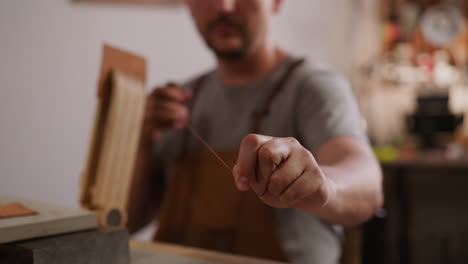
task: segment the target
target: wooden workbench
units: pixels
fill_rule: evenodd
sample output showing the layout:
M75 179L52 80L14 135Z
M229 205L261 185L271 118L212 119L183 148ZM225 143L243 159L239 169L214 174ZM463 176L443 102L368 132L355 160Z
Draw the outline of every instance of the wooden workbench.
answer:
M247 264L245 263L254 264L284 264L284 263L248 257L239 256L212 251L202 249L185 247L171 244L152 242L148 242L134 241L130 241L131 257L131 264L151 264L155 263L174 264Z

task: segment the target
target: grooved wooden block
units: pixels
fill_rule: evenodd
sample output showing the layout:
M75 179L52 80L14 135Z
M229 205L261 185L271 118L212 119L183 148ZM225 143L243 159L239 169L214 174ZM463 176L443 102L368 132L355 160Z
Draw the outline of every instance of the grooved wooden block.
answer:
M100 79L98 83L98 97L99 103L96 113L93 132L86 165L82 178L81 205L86 208L97 212L100 226L109 227L124 227L126 223L126 209L128 197L128 193L134 166L143 118L146 95L144 88L144 82L146 78L145 61L142 57L105 45Z

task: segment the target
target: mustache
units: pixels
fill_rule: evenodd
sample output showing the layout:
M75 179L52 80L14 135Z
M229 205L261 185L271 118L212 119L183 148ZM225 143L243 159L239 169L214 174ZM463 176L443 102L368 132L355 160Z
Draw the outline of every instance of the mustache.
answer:
M242 32L246 32L245 31L243 24L239 21L237 20L233 17L229 15L221 14L223 15L220 15L213 20L209 22L207 27L208 31L212 31L216 26L221 24L228 25Z

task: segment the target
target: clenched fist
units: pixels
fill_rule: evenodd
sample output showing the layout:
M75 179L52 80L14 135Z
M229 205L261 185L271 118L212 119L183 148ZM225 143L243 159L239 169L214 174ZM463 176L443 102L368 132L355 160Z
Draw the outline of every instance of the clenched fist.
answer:
M187 105L191 100L192 96L191 91L183 90L174 84L169 84L164 87L154 89L152 93L148 95L146 105L143 128L143 137L147 140L158 136L162 132L169 129L178 129L183 128L187 125L189 118L189 111Z
M276 138L260 135L250 134L244 138L241 144L237 163L233 171L234 176L237 188L242 191L246 191L251 188L266 204L278 208L298 208L307 210L311 210L321 208L327 204L333 198L336 191L335 184L328 178L323 173L312 154L305 148L295 138Z

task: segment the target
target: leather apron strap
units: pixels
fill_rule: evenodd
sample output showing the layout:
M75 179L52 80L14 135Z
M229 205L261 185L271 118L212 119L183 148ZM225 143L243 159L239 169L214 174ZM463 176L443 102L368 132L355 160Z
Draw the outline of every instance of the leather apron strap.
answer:
M236 189L232 175L228 175L225 169L206 151L198 153L188 153L186 148L188 141L188 132L185 133L184 140L185 150L173 169L169 181L169 185L164 197L160 215L160 225L155 240L203 248L237 254L283 261L287 260L279 239L272 208L261 202L253 191L241 193ZM252 132L258 133L261 123L268 113L274 99L286 85L296 69L302 64L304 60L298 60L291 65L277 83L255 116L252 125ZM237 160L237 151L217 152L224 160ZM204 76L196 81L194 88L194 101L199 92L206 77Z
M259 133L260 131L261 125L265 117L269 114L271 106L273 102L276 97L287 85L290 79L299 67L304 63L305 59L300 58L302 59L298 59L292 63L281 78L276 84L272 92L271 92L262 106L255 114L255 118L251 130L252 133Z

